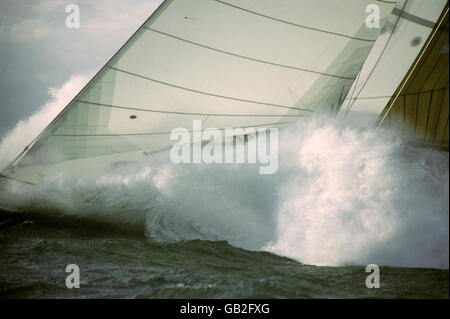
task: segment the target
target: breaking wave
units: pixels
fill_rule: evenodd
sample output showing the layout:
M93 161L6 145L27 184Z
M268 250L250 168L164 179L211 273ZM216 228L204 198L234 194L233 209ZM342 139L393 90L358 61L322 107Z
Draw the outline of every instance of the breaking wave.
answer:
M428 149L415 148L404 144L385 133L342 126L331 120L322 118L301 121L280 133L279 171L273 175L260 175L256 164L170 164L166 152L156 155L145 162L118 167L99 178L73 178L61 175L46 179L36 192L29 192L17 186L10 190L15 196L2 201L17 210L23 210L53 213L54 218L86 218L127 227L145 228L149 241L171 241L197 239L212 240L226 240L235 246L251 250L266 250L310 264L321 265L336 265L376 263L382 265L448 268L448 224L449 192L448 154Z
M31 211L61 220L86 219L130 229L146 234L151 241L204 240L225 240L238 247L253 250L266 250L310 264L323 265L368 264L448 268L449 236L448 225L449 193L449 172L448 153L408 146L386 132L344 126L328 118L311 118L302 120L290 128L280 131L279 140L279 170L274 175L260 175L256 164L171 164L167 152L148 157L148 161L117 167L101 178L74 178L61 174L43 181L37 190L30 191L15 184L9 185L8 193L0 192L0 206L17 211ZM53 100L28 120L20 123L0 144L0 161L3 165L12 159L61 109L88 77L79 76L73 78L58 90L52 90Z

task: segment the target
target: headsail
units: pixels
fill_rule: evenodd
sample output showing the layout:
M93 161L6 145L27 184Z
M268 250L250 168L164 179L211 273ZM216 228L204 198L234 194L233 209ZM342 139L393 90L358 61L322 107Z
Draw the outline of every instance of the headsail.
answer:
M394 130L406 139L429 144L448 145L448 128L444 128L448 120L448 3L444 0L421 1L417 0L399 0L383 29L371 53L365 63L360 74L350 90L338 116L346 122L357 122L364 126L380 126Z
M63 167L65 171L79 173L79 167L85 163L94 170L123 158L141 158L145 152L161 150L170 146L169 133L174 127L191 127L193 119L201 119L206 127L273 127L287 125L300 117L337 110L347 92L350 88L379 34L379 29L366 27L366 8L374 0L287 0L282 3L274 0L167 0L160 7L37 139L27 148L4 174L27 181L34 181ZM375 1L380 8L381 26L392 10L395 1Z

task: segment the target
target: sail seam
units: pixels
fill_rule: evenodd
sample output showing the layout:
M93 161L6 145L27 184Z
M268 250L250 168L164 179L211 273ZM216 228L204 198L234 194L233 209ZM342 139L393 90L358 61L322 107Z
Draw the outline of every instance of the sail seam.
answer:
M238 54L232 52L226 51L212 47L202 44L189 40L170 34L157 30L148 27L144 27L144 29L181 41L200 47L228 55L233 56L252 61L280 67L297 70L321 75L326 76L348 80L354 80L356 77L352 77L340 75L326 73L298 67L272 62L259 59Z
M236 117L251 117L249 116L256 117L301 117L304 116L299 114L295 115L291 114L292 115L278 114L231 114L209 113L186 112L172 111L157 110L151 109L146 109L131 107L115 105L101 103L79 100L76 102L87 104L100 106L114 108L139 111L157 113L188 115L213 116Z
M364 38L354 37L347 35L330 31L320 29L307 26L298 24L266 15L257 12L244 8L219 0L212 0L214 1L221 4L229 6L242 11L262 17L275 21L302 28L314 31L328 34L347 38L360 41L371 42L375 42L375 40L369 39Z
M59 137L105 137L112 136L110 137L117 136L127 136L160 135L165 135L173 133L171 132L146 132L144 133L127 133L105 134L52 134L52 136ZM286 121L282 122L278 122L248 126L243 126L238 128L248 128L259 127L270 126L281 125L285 124L294 123L296 121ZM190 130L192 131L187 131L188 133L201 132L200 130L195 130L197 131ZM226 128L217 128L217 130L221 130L222 131L228 129ZM234 127L230 127L231 130Z
M265 102L251 100L234 97L227 96L201 91L173 84L158 80L148 77L114 67L108 66L110 69L147 80L164 85L184 90L196 93L215 97L232 100L249 103L251 103L270 106L303 111L315 113L313 110L305 109L283 105Z

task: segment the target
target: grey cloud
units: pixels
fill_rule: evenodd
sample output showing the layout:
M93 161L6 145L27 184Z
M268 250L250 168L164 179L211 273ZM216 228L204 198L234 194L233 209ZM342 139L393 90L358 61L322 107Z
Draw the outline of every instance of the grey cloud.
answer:
M82 0L77 1L57 0L1 0L0 5L0 70L0 136L4 136L19 120L29 116L49 99L48 91L49 87L59 87L73 75L95 72L112 56L159 4L162 0L98 0L94 1ZM68 29L65 25L66 16L65 7L72 2L80 6L81 29Z

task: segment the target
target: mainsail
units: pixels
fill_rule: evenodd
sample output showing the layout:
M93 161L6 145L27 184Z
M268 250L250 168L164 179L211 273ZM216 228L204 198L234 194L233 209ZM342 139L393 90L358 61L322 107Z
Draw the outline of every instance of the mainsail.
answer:
M381 28L394 8L395 1L377 0L283 0L166 0L61 113L18 157L2 174L11 178L35 183L42 177L61 171L80 175L82 166L84 174L99 173L115 162L122 160L144 158L148 153L168 148L173 142L169 140L170 131L177 127L191 127L193 119L201 119L205 127L225 128L236 127L283 127L301 117L330 112L338 112L341 104L361 70L362 66L379 35L381 29L366 27L367 5L376 4L380 10Z

